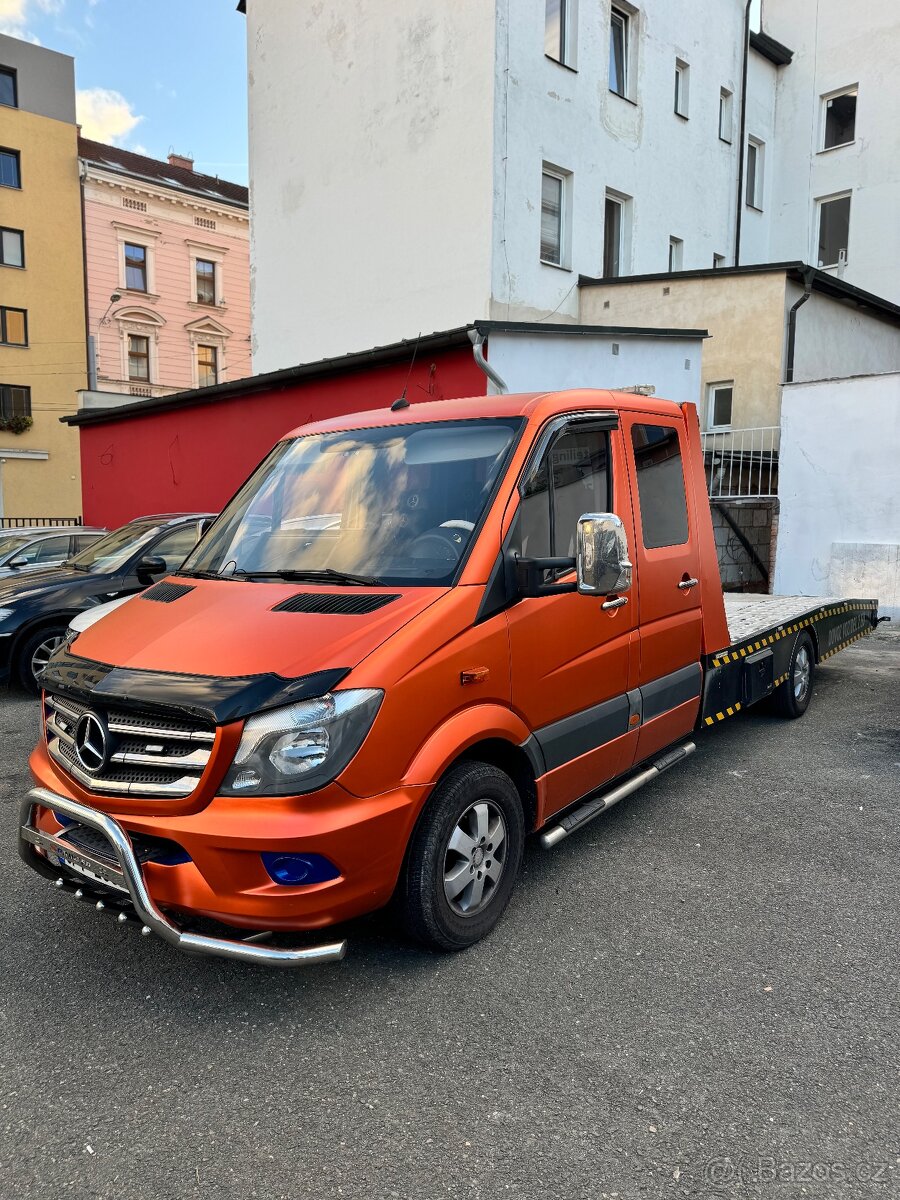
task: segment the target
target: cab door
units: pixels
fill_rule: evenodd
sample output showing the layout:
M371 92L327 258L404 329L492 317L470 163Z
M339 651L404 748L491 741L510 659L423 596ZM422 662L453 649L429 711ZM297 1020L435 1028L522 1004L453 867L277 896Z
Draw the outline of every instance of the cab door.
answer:
M684 464L686 439L680 414L669 417L637 413L622 413L623 432L634 504L635 538L632 544L640 650L641 723L635 762L646 758L692 730L700 707L702 627L699 542L686 501Z
M522 598L508 609L512 705L532 731L546 767L541 793L541 820L612 778L634 757L636 732L631 732L632 701L628 693L636 683L635 609L630 595L601 597L572 593ZM616 501L630 541L633 537L624 449L614 418L596 419L557 420L538 438L535 454L520 480L518 505L505 543L511 552L527 558L572 557L576 553L577 518L586 513L616 511ZM556 583L574 583L574 569L562 570Z

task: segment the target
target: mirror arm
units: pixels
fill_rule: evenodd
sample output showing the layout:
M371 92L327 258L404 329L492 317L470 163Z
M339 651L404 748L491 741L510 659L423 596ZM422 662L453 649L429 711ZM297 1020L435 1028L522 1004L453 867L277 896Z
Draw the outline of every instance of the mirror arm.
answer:
M534 597L549 596L574 592L577 590L577 581L561 583L545 583L544 572L552 570L575 570L576 562L574 557L527 558L515 556L514 560L518 590L520 595L526 597Z

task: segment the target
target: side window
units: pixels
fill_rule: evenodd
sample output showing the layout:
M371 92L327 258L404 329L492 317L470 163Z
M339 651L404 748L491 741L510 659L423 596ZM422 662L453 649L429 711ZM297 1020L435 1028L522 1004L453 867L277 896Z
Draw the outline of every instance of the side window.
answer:
M644 547L648 549L682 545L688 541L688 523L683 469L677 429L666 426L635 424L632 429L632 441L635 457Z
M37 546L37 552L34 561L40 563L51 563L60 562L66 558L68 552L69 542L68 534L42 540Z
M147 556L159 556L165 560L167 572L171 572L178 569L199 539L198 531L196 523L191 523L180 527L164 535L153 545L144 551Z
M609 450L608 434L604 431L571 429L555 440L539 466L527 482L519 507L517 536L513 537L522 555L530 558L574 556L578 518L585 513L610 511Z

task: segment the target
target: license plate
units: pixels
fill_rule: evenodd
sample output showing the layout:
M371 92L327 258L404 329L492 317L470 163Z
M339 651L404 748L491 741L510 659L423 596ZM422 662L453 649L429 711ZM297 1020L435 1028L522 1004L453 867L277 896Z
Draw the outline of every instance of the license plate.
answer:
M128 890L124 883L121 873L106 868L95 860L86 857L66 846L62 846L55 838L41 838L41 844L49 859L57 865L73 872L86 879L128 894Z

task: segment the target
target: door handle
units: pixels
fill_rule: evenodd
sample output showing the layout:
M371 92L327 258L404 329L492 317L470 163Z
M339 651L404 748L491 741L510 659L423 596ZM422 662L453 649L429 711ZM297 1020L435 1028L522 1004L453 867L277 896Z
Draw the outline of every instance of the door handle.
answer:
M688 590L698 585L698 579L694 578L688 578L690 579L683 580L678 583L678 588L682 590Z
M604 610L611 610L619 608L627 604L628 600L627 597L619 597L614 599L608 600L602 603L601 608Z

